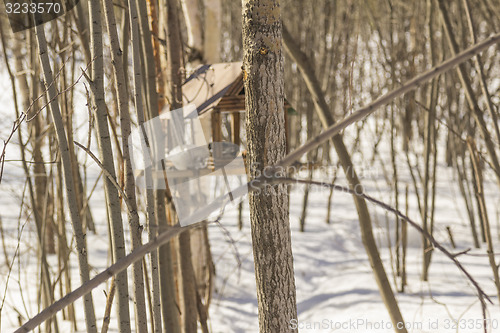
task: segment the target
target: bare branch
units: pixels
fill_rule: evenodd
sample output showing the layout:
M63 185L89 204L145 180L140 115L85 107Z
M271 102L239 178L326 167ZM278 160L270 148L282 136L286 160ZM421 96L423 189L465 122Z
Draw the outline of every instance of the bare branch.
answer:
M14 332L17 333L29 332L56 314L56 313L83 296L87 294L110 278L124 270L134 263L140 260L148 253L165 244L181 233L186 231L201 227L203 225L211 222L203 221L198 223L183 227L177 226L172 227L161 233L154 239L133 251L128 255L119 260L114 264L74 290L45 309L27 322L21 327Z
M123 198L126 204L129 211L132 210L131 204L129 199L123 190L117 182L117 180L110 173L102 164L96 156L86 147L79 143L75 141L74 140L74 144L86 152L94 161L101 169L105 176L109 179L112 184L118 191Z
M292 152L283 159L277 166L287 167L297 160L304 154L320 145L350 125L365 118L382 106L387 104L396 98L410 91L414 90L423 84L463 63L490 46L500 42L500 32L458 54L450 59L414 78L402 86L380 97L371 103L355 112L351 115L338 122L307 142L303 145Z
M329 183L325 183L316 181L305 180L290 178L282 178L276 177L268 183L290 183L315 185L333 189L337 191L343 192L359 196L376 205L396 215L415 229L427 239L432 245L432 246L440 251L450 259L467 278L475 288L482 306L484 310L486 306L485 300L492 304L493 303L487 294L482 289L477 282L458 260L457 257L462 254L466 254L469 250L454 254L449 251L436 240L429 232L425 230L417 223L412 220L400 211L383 202L363 193L358 193L357 191L341 186Z

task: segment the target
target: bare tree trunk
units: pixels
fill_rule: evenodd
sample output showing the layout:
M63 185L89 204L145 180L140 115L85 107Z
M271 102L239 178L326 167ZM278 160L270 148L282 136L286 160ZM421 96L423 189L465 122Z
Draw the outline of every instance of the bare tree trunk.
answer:
M486 237L487 247L487 252L489 261L492 271L493 275L494 283L496 287L497 295L498 299L500 299L500 284L499 267L496 262L492 237L491 233L491 229L488 217L487 210L483 187L483 180L481 167L479 163L478 151L472 138L469 138L467 143L471 156L472 164L476 180L477 185L476 190L476 195L478 198L479 206L479 212L483 218L484 228Z
M192 262L192 256L190 240L190 232L184 232L179 237L177 244L177 255L179 266L178 288L182 322L182 332L189 333L197 331L197 325L196 284ZM167 31L168 57L170 68L169 76L170 82L170 95L171 109L174 110L182 107L182 74L181 70L182 56L182 42L180 38L180 28L178 0L167 0ZM171 206L171 216L177 216L172 206ZM174 220L177 224L176 218Z
M49 266L47 260L47 252L45 240L45 221L44 214L46 205L43 205L45 194L45 185L42 193L38 179L46 180L45 168L43 166L43 174L35 174L34 177L35 186L33 186L32 176L28 166L26 154L26 145L24 142L22 130L17 131L20 149L22 165L26 178L31 204L36 226L38 243L38 256L40 260L40 281L39 285L38 302L41 298L43 308L46 307L54 301L53 290L51 283ZM11 82L14 106L17 119L20 115L17 89L15 76L10 66L7 54L5 35L0 25L0 33L3 55L7 71ZM57 333L57 320L48 320L45 324L46 331L50 333L53 321L56 333ZM24 76L20 76L18 79L23 93L23 97L26 97L24 93L28 92L24 89L22 82L26 82ZM27 101L29 106L29 96L23 100L23 109ZM31 134L37 138L36 132ZM35 150L32 155L36 155ZM16 56L16 60L20 57Z
M173 333L181 333L181 311L179 301L180 290L176 284L176 270L178 266L177 258L174 244L166 244L159 248L159 269L160 279L161 301L163 322L166 332ZM163 97L158 104L163 106L168 102L173 110L174 108L171 90L174 84L171 80L169 85L164 84L170 79L172 67L168 55L170 51L171 43L167 43L166 48L160 48L162 56L159 63L161 67L158 73L159 91ZM175 222L172 216L175 211L172 201L170 192L168 187L164 190L158 190L155 194L155 208L158 214L157 218L159 230L168 230ZM168 8L166 0L161 2L162 6L159 6L160 38L167 40L170 32L169 25L173 23L168 19ZM178 240L174 240L172 243L178 242ZM180 55L175 58L179 59Z
M479 75L481 90L483 94L486 101L486 105L490 114L493 124L496 136L497 142L500 142L500 127L497 115L493 105L490 92L488 90L482 61L480 56L475 56L474 59L476 70ZM476 43L476 34L473 21L472 16L470 12L470 5L468 0L463 0L468 22L470 33L471 41L472 45Z
M72 291L71 286L71 274L69 265L66 264L70 251L67 244L66 230L64 209L63 180L61 168L61 161L59 160L55 167L56 189L53 191L56 199L55 207L56 205L57 218L58 234L60 235L58 243L58 261L59 267L64 267L63 276L65 284L65 288L64 291L61 284L60 288L60 295L69 293ZM77 326L74 304L69 304L67 311L67 318L73 322L73 327L76 332ZM57 156L57 152L51 151L51 156Z
M143 100L143 93L141 85L142 82L141 53L140 29L139 14L136 0L128 0L131 33L132 39L132 52L134 77L134 99L138 122L139 126L142 127L146 118L144 111ZM140 284L135 292L137 305L136 310L143 311L143 317L139 318L138 328L140 332L147 332L147 322L145 304L144 286L142 264L138 263L134 268L134 284ZM146 171L147 203L147 216L149 222L156 221L154 214L154 203L152 194L151 171L148 167ZM131 230L132 234L133 248L141 246L141 228L138 221L131 220ZM150 148L147 143L144 149L149 150ZM137 316L141 315L138 311Z
M179 306L177 302L177 293L175 279L175 272L173 266L173 254L171 242L159 247L158 263L159 277L160 275L161 309L163 318L163 325L167 333L181 333ZM155 209L157 213L158 227L163 231L169 227L166 216L165 199L165 191L162 191L163 197L158 192L155 201Z
M76 14L74 17L75 23L84 57L90 72L92 69L92 61L90 51L90 45L89 36L90 30L88 29L89 21L87 8L84 7L84 3L78 3L76 6ZM85 195L82 179L79 169L75 168L73 171L73 177L77 191L76 199L80 208L86 205L85 210L80 214L82 222L83 228L87 228L91 231L95 232L95 227L90 208L85 202L82 197ZM77 162L75 153L74 152L72 132L68 132L68 142L73 163ZM71 111L68 112L68 115L65 115L65 109L63 104L62 110L63 118L70 115ZM61 51L60 58L64 58L65 52ZM64 70L61 76L65 75Z
M193 333L197 332L197 313L198 315L196 300L196 285L193 266L191 260L192 256L191 247L191 238L189 232L184 232L179 236L178 243L177 253L179 265L179 274L178 283L180 304L182 323L182 333Z
M479 127L492 163L492 167L496 176L498 185L500 186L500 163L492 140L485 121L483 113L478 104L469 78L466 74L466 69L464 64L460 64L457 68L457 72L466 96L467 101L476 122ZM453 56L457 55L459 50L458 45L455 39L445 3L443 0L438 0L439 10L442 20L443 27L448 41L449 47Z
M91 58L89 36L89 31L86 25L87 25L89 21L87 15L86 11L84 7L85 2L80 2L76 7L75 23L77 28L78 34L82 47L86 63L91 63Z
M141 245L141 230L137 208L135 189L135 181L131 161L129 146L129 139L131 132L131 128L129 110L129 106L125 74L123 66L123 55L120 49L120 45L117 32L116 21L113 9L113 3L109 0L104 1L106 22L108 33L110 37L111 56L115 81L115 87L118 98L118 108L120 115L120 121L122 128L122 150L124 163L125 185L125 192L127 196L128 204L128 218L131 231L133 249ZM147 320L144 293L144 285L142 263L134 263L134 290L137 321L137 326L140 332L147 332Z
M203 28L202 17L200 9L200 0L181 0L182 9L184 16L186 24L187 34L187 42L190 49L188 53L189 57L189 62L199 61L203 61L204 57L203 52L204 45L203 40Z
M309 194L309 193L311 186L305 186L303 201L302 204L302 211L300 219L300 231L303 232L305 231L305 223L306 223ZM311 165L310 168L308 178L309 181L312 181L313 177L313 168ZM308 158L308 162L312 162L312 160Z
M438 92L439 76L430 83L428 90L428 111L425 115L425 124L424 163L424 174L423 185L424 189L423 194L422 214L423 227L424 231L428 232L432 235L434 229L430 226L434 223L430 219L429 209L429 185L431 174L431 152L438 149L435 146L435 115L438 98ZM422 237L423 243L423 256L422 281L428 281L428 276L431 260L433 248L429 241L426 237ZM435 65L436 56L433 33L433 7L432 0L428 0L428 21L427 25L430 38L429 44L431 65ZM435 173L433 177L435 180Z
M72 175L72 167L68 144L57 98L57 92L50 64L46 40L43 25L38 25L36 28L37 40L42 67L45 80L45 85L48 91L49 106L54 124L61 154L68 204L76 242L76 247L78 255L81 283L83 284L89 280L89 268L87 258L87 253L85 235L81 222L79 209L76 198L75 188ZM96 333L97 329L93 303L92 294L89 293L84 296L84 308L86 325L88 333Z
M47 192L47 173L45 169L44 161L41 148L43 144L43 140L40 134L42 126L42 116L38 115L32 121L28 122L28 127L30 134L30 139L32 147L32 153L34 164L34 172L35 202L32 202L34 212L37 210L35 214L35 218L38 212L42 212L46 209L53 208L48 206L51 202L52 193ZM16 80L18 84L21 97L23 110L28 110L31 103L30 91L27 79L27 72L23 65L24 56L22 53L22 46L18 41L12 49L15 56L15 69L18 74ZM45 226L46 230L43 234L45 251L50 254L55 253L54 235L52 229L53 222L52 217L53 214L48 213L41 217L39 222ZM10 72L9 66L5 58L7 70ZM20 146L23 150L22 140ZM33 72L37 69L32 67ZM12 89L16 90L14 84ZM4 39L2 30L2 40ZM32 177L27 174L26 177ZM17 100L17 96L13 99ZM15 101L15 105L19 104ZM34 101L35 105L38 104Z
M145 80L145 98L148 108L146 119L150 120L158 117L161 108L159 103L157 87L157 74L159 83L163 81L156 67L158 61L154 54L159 50L153 48L153 41L148 18L147 3L142 0L137 0L137 4L142 42L143 61L145 72L143 76ZM162 311L161 288L160 283L164 285L163 287L168 289L169 298L165 300L167 308L171 310L171 313L166 313L167 320L174 325L178 325L177 319L178 313L175 302L175 281L172 266L171 256L163 265L169 265L161 276L161 282L160 277L158 250L151 252L152 297L153 301L153 319L155 332L162 332ZM147 199L149 222L148 235L150 240L157 235L158 226L167 227L165 212L165 191L160 186L153 188L147 188ZM153 150L163 156L155 156L153 160L160 161L163 159L164 150L164 141L155 139L154 144L158 146ZM150 2L152 24L156 24L157 19L154 0ZM166 327L168 333L173 330L171 327ZM163 82L158 86L163 88ZM156 169L160 169L158 165ZM159 180L155 179L155 183Z
M401 286L400 291L405 293L405 288L407 284L406 260L407 255L408 235L408 223L404 219L401 223L401 245L402 249L401 266ZM409 187L410 186L406 185L405 190L405 213L407 217L409 213L409 208L408 191Z
M281 36L282 30L280 0L243 0L243 43L244 55L243 68L245 75L246 128L248 147L248 165L251 178L255 178L264 168L272 166L284 157L286 148L284 110L283 56L282 55ZM292 332L290 321L297 318L296 296L294 276L287 189L284 183L249 193L250 217L257 289L259 325L260 332Z
M204 35L204 44L203 51L204 59L209 63L216 63L220 61L221 30L221 25L222 5L221 0L204 0L205 6L205 17L204 24L205 22Z
M112 177L116 179L112 148L108 125L107 115L104 92L104 79L103 56L101 11L100 2L96 0L90 0L89 5L91 28L91 47L93 63L92 70L92 80L91 84L93 100L93 106L95 114L98 136L98 143L103 166ZM108 177L104 177L104 182L106 199L108 206L112 244L113 258L115 262L119 260L125 256L125 243L122 218L118 192ZM120 331L125 332L131 332L130 321L128 283L127 271L125 271L116 276L115 285L116 283L118 306L118 322Z

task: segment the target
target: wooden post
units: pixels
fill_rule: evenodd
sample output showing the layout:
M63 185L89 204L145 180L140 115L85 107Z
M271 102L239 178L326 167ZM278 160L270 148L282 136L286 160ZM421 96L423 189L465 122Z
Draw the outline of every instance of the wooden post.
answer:
M231 115L231 130L232 142L235 144L240 145L241 141L240 134L240 113L238 112L232 112ZM238 206L238 224L239 230L242 230L243 224L243 204L241 201Z
M214 109L212 113L212 142L221 142L222 140L222 127L221 114L219 109L215 108ZM216 149L214 144L213 148L214 148L212 152L213 154L214 160L218 158L220 159L222 155L222 152Z
M239 145L240 145L240 113L238 112L232 112L231 115L231 139L234 144Z
M284 107L284 111L285 127L285 149L287 155L289 152L289 130L288 110L287 104L285 101Z

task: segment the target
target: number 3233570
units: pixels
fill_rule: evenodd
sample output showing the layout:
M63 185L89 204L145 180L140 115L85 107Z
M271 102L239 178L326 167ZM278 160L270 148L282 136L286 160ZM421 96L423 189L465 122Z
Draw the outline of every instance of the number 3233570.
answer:
M18 3L20 2L13 3L7 2L5 5L7 14L42 14L46 13L55 14L59 14L61 11L61 4L52 2L30 3Z

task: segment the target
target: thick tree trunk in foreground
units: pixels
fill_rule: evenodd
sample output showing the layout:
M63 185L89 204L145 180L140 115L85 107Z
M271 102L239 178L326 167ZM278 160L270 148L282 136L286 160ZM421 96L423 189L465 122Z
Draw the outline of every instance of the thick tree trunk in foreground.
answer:
M265 167L272 166L285 156L286 144L285 140L283 63L281 43L281 28L279 0L243 0L243 25L244 69L246 100L246 126L248 145L248 164L251 174L251 178L255 178ZM295 286L288 209L288 195L285 185L282 184L249 193L249 198L253 248L256 276L260 332L291 332L290 321L297 318Z

